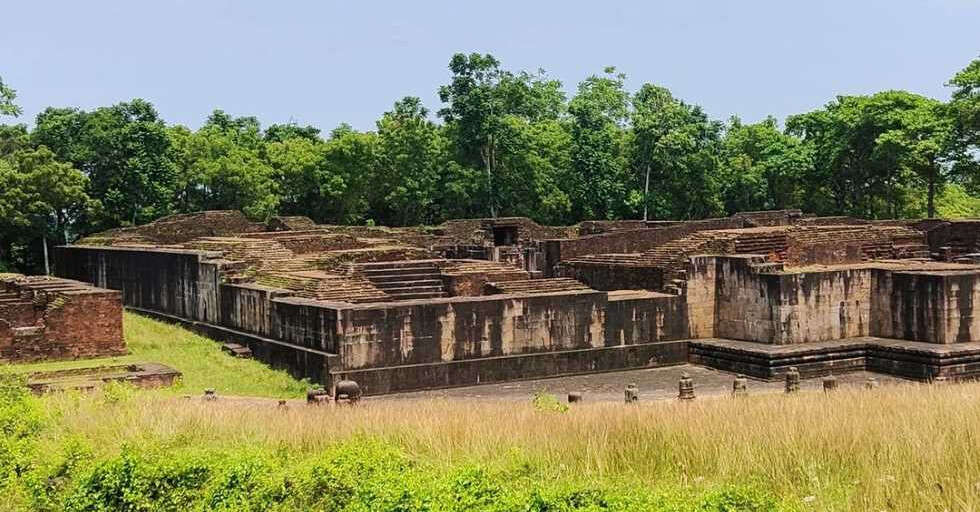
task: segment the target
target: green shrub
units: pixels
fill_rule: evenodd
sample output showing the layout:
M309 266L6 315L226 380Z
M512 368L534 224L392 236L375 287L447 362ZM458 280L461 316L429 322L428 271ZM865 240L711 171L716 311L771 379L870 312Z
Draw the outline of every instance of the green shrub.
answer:
M558 399L554 394L539 391L535 393L532 399L532 404L537 410L544 411L564 413L569 410L569 406Z
M767 512L780 510L779 503L776 498L766 491L753 487L745 487L729 486L710 493L703 498L697 509L698 512Z
M32 396L25 386L25 377L11 374L0 374L0 490L4 489L12 479L20 477L32 468L37 460L35 438L44 426L44 421L36 397Z
M208 461L203 458L172 454L162 455L150 455L125 445L119 455L103 463L96 465L80 479L78 486L66 497L64 509L68 511L107 512L168 511L185 510L200 501L202 490L211 472Z

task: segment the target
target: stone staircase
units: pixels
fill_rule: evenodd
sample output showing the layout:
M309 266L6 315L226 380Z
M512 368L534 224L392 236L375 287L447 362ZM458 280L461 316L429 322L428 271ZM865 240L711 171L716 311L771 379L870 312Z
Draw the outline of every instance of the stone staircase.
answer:
M365 279L359 277L324 271L302 271L290 273L259 273L254 281L261 285L288 290L295 296L319 300L355 303L382 302L393 300L387 294Z
M545 279L536 279L508 281L488 283L487 288L488 293L499 294L529 294L552 293L566 291L591 290L588 286L572 278L547 278Z
M620 265L649 266L649 262L642 260L642 253L611 253L607 254L603 254L583 255L563 261L562 263L579 264L601 264Z
M764 232L740 234L735 240L735 254L756 254L772 256L776 259L783 259L788 249L788 239L785 229L777 232Z
M398 261L363 263L352 264L352 275L363 277L374 286L387 294L390 300L407 300L446 297L439 266L443 260L404 260Z
M203 237L184 244L187 248L212 251L221 251L226 259L256 262L275 260L286 260L294 258L294 254L277 241L254 238L236 237Z
M687 265L690 257L699 254L729 254L734 252L734 241L737 235L715 232L696 232L689 236L676 239L642 253L641 258L645 263L662 269L663 273L664 292L682 294L686 288L687 274Z
M530 274L526 271L513 266L493 261L479 260L451 260L442 264L440 270L442 274L447 276L470 274L485 274L489 281L518 280L525 280L530 278Z

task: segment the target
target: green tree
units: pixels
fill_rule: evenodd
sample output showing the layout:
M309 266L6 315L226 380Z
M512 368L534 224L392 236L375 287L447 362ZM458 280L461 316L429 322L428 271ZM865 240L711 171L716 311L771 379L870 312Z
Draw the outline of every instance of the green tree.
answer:
M287 124L272 124L264 131L264 139L268 142L280 142L294 138L303 138L314 142L320 140L320 129L310 126L300 126L293 123Z
M632 206L642 205L643 218L647 219L651 209L654 217L664 219L685 219L706 217L719 214L722 208L719 194L718 159L721 124L711 120L700 108L677 99L666 89L652 84L644 84L632 100L633 108L631 113L632 131L630 158L632 171L628 177L632 190L629 201Z
M909 173L926 186L927 204L926 211L929 218L936 217L936 197L945 185L954 166L953 161L962 157L954 151L954 123L952 118L946 115L946 106L935 100L920 97L913 107L899 111L894 127L879 136L876 142L876 156L887 161L894 162L901 170Z
M629 143L625 127L629 115L630 95L624 88L625 74L617 73L614 67L607 67L602 75L592 75L579 84L577 93L570 102L572 148L571 155L573 202L574 213L577 218L597 218L610 219L619 217L626 211L628 150Z
M556 224L571 222L572 200L570 194L570 180L572 138L567 123L553 119L531 121L515 116L507 116L502 124L500 136L501 153L499 179L502 210L506 215L524 215L543 223Z
M104 209L99 219L89 219L91 229L102 229L121 225L147 222L170 212L173 194L175 170L166 126L150 103L140 99L86 112L75 109L47 109L39 115L32 136L37 144L46 146L53 151L59 160L69 162L89 177L89 195L100 200Z
M805 183L808 210L824 214L847 214L872 218L904 216L912 199L913 183L917 178L907 144L904 150L898 150L902 138L912 139L931 132L938 126L916 121L918 116L935 108L936 101L903 91L885 91L869 96L841 96L822 109L791 117L787 120L787 128L790 133L801 137L814 153L814 166ZM921 135L912 135L916 129Z
M776 120L772 116L756 124L743 124L736 116L728 124L722 143L720 176L722 198L727 212L796 208L801 206L803 190L800 185L801 179L811 171L812 158L808 149L798 138L780 131Z
M946 84L955 88L947 108L948 115L952 118L954 127L953 152L959 157L955 159L953 173L964 180L975 193L980 192L980 58L976 58Z
M19 116L22 112L20 108L15 102L17 96L15 90L4 84L2 77L0 77L0 115L12 116L15 117Z
M70 241L71 231L77 219L92 204L86 192L88 181L86 176L67 163L57 161L53 152L42 146L38 148L24 147L11 153L0 155L0 256L9 255L11 246L24 240L40 240L44 256L45 273L49 273L48 258L48 239ZM20 267L30 266L21 261Z
M325 162L324 158L326 143L319 139L313 140L303 137L292 137L279 141L269 142L266 147L266 158L274 173L279 184L280 204L280 213L287 215L304 215L323 223L328 220L329 202L331 198L322 194L321 185L325 178Z
M266 219L277 211L279 200L278 184L273 169L265 158L265 144L258 120L253 117L233 117L220 110L215 110L198 132L191 133L185 129L171 129L169 133L173 150L172 157L177 164L175 195L177 203L190 210L213 209L238 209L255 219Z
M441 171L448 159L448 146L440 128L427 119L428 112L418 97L407 97L395 103L393 110L385 113L377 123L378 147L378 160L375 180L376 186L372 190L372 213L380 223L392 225L408 225L432 222L436 217L435 205L439 194Z
M461 166L481 168L485 176L484 195L487 209L492 217L496 217L500 204L500 192L495 182L500 158L500 136L506 116L513 116L531 121L556 118L562 111L564 100L560 82L548 79L543 72L532 74L524 72L516 74L501 69L499 61L492 56L474 53L469 55L457 54L452 57L449 67L452 73L450 83L439 88L440 100L448 105L437 113L449 126L448 133L453 137Z
M323 164L316 176L316 181L321 197L325 198L323 209L323 220L341 224L358 224L370 219L370 192L377 184L375 180L378 157L378 135L370 132L357 132L346 125L343 125L332 131L323 153Z

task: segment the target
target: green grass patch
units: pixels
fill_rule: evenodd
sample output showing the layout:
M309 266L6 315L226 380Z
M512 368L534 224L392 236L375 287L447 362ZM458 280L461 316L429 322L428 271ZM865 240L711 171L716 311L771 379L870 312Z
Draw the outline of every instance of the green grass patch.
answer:
M126 312L124 316L124 334L129 354L121 357L6 365L0 367L5 372L23 373L144 362L155 362L165 364L180 371L182 376L176 385L160 392L179 394L200 394L206 388L214 388L219 394L230 395L283 398L297 398L304 395L309 383L292 377L285 371L273 369L259 361L231 357L222 351L218 342L196 334L179 326L151 319L134 313Z

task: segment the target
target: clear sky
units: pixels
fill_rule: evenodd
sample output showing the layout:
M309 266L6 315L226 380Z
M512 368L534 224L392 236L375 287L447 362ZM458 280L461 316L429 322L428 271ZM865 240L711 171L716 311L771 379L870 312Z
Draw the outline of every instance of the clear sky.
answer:
M897 88L945 99L949 93L942 83L980 54L980 0L746 0L631 2L500 0L491 2L361 1L98 1L32 1L8 2L0 10L0 76L18 92L26 123L46 106L75 106L87 109L139 97L152 101L166 121L198 127L212 109L220 108L236 115L256 115L264 124L293 121L328 130L345 121L360 129L374 129L374 122L398 97L418 95L433 112L438 109L437 87L448 80L447 61L454 52L490 52L510 70L543 68L572 92L580 80L610 64L628 74L631 90L648 81L666 86L682 99L702 105L712 116L723 119L734 113L751 122L772 114L780 118L819 107L838 94L860 94Z

